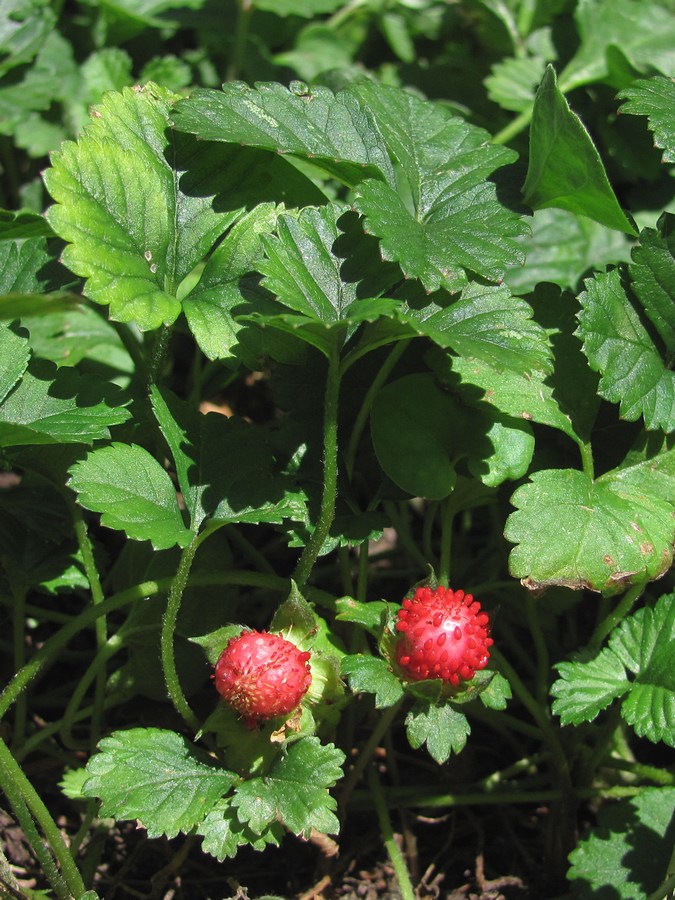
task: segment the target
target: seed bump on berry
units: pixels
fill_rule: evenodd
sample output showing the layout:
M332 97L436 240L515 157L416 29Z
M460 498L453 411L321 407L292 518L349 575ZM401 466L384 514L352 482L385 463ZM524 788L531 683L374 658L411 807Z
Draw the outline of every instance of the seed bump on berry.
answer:
M493 642L489 635L489 617L481 608L481 604L470 594L441 587L435 589L425 587L417 589L413 597L404 599L395 629L401 634L396 647L396 661L407 677L414 681L437 677L455 686L474 677L475 672L484 669L489 659L489 648Z

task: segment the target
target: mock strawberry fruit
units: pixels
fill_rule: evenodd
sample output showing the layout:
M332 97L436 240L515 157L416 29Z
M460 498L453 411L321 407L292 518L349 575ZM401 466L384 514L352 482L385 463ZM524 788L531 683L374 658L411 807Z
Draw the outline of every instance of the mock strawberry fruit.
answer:
M312 678L309 662L311 653L299 649L291 642L279 635L247 629L236 637L231 639L221 654L215 666L215 686L230 706L243 717L249 725L283 715L289 715L300 703L309 688Z
M489 648L493 642L489 635L489 618L471 594L444 588L421 587L417 589L413 597L403 601L403 608L398 611L396 629L401 635L396 646L396 661L410 680L441 679L454 686L473 678L475 672L486 667L489 656Z

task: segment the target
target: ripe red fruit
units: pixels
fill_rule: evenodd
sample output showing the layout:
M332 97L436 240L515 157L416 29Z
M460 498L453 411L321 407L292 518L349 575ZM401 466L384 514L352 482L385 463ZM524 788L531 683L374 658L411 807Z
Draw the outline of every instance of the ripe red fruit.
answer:
M290 714L300 703L309 688L312 678L309 662L311 653L300 650L292 643L279 635L247 629L236 637L231 639L221 654L215 666L215 686L230 706L246 719L248 725L253 725L259 721Z
M403 600L403 609L398 611L396 630L402 633L396 647L396 662L411 680L440 679L456 686L463 680L467 681L487 665L492 640L489 636L489 618L471 594L440 587L434 589L423 587L417 589L412 599Z

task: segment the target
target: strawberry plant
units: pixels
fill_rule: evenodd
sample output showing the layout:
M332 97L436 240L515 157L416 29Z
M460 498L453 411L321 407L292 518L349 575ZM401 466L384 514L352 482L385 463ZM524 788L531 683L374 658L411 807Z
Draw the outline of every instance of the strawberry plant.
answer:
M0 826L19 830L24 855L8 839L0 856L0 880L12 896L249 896L451 896L667 898L673 890L675 655L675 254L673 215L675 17L671 4L629 0L565 2L254 0L217 12L202 0L147 4L7 2L0 35L0 594L5 621L0 782L10 812Z

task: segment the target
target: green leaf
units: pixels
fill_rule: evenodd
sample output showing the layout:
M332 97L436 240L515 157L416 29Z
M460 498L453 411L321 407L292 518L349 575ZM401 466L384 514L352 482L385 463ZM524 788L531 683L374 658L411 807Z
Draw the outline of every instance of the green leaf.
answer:
M243 326L235 320L235 312L244 302L248 285L245 276L253 271L257 262L262 255L262 235L271 232L275 227L278 213L274 203L260 203L234 225L209 258L197 286L183 299L183 307L189 327L202 350L209 359L227 358L234 354L239 332Z
M162 836L174 837L180 832L187 833L200 823L219 799L230 790L236 779L233 773L215 766L207 755L200 752L184 738L172 731L138 728L114 733L99 743L99 750L86 765L89 776L82 789L85 796L100 798L102 802L100 815L123 819L139 819L151 838Z
M202 846L203 851L212 855L222 862L225 858L234 858L241 846L252 846L254 850L262 851L269 845L279 846L283 831L280 824L275 822L258 834L237 818L236 810L230 799L218 801L207 814L196 830L197 834L203 837Z
M280 522L285 518L294 518L304 513L304 496L297 488L291 477L279 471L281 467L264 430L237 417L228 418L218 413L201 414L166 390L162 392L155 386L151 392L153 409L174 458L179 485L191 517L191 527L195 532L206 518L221 522Z
M91 451L84 460L75 464L71 469L70 487L78 493L80 503L87 508L102 514L102 523L108 527L121 530L134 540L150 540L156 549L165 549L176 545L187 546L194 535L183 524L174 486L167 472L146 450L139 446L114 443L110 446Z
M608 227L633 235L635 230L621 209L610 185L601 159L580 119L572 111L557 85L555 71L549 65L536 95L530 132L530 155L527 175L523 188L524 201L534 209L556 207L586 216Z
M392 310L390 316L404 323L420 335L427 337L439 346L450 349L462 356L476 357L498 367L525 374L537 369L547 372L550 368L550 348L546 334L539 324L532 319L532 307L523 300L512 296L506 286L487 286L474 282L464 290L460 299L454 301L446 292L439 292L431 298L411 297L406 304Z
M46 0L28 3L23 0L9 0L4 4L2 28L0 35L0 73L4 73L13 67L26 63L32 59L56 25L57 15Z
M425 744L430 755L439 764L445 763L452 753L459 753L464 747L471 730L468 720L464 714L447 703L437 704L421 701L407 714L405 722L408 740L414 750Z
M300 82L292 82L290 89L275 83L259 83L252 89L242 82L224 84L222 92L199 89L193 91L190 97L178 103L172 117L178 128L199 135L202 139L242 144L308 159L347 184L353 185L365 178L386 178L393 181L392 167L381 137L369 111L349 92L334 93L323 87L308 88Z
M532 589L552 585L561 585L576 589L587 588L609 594L622 592L628 585L657 578L666 572L672 563L675 534L675 450L669 450L636 464L613 470L593 480L585 473L575 470L543 470L532 475L529 482L517 489L510 501L517 509L506 521L505 536L517 546L510 552L510 571Z
M580 46L559 77L565 93L584 84L605 79L610 73L608 50L620 47L621 52L633 67L640 72L651 73L655 68L669 76L675 69L675 20L671 11L657 3L644 3L639 0L584 0L577 5L575 16L581 41Z
M664 344L667 353L670 359L675 358L675 216L664 213L659 219L656 230L647 228L641 231L639 245L633 248L630 270L632 289L640 301L648 317Z
M484 82L490 99L504 109L516 112L523 112L531 107L535 96L536 90L543 76L546 64L545 58L541 56L521 56L517 57L506 57L491 67L491 72Z
M480 400L490 404L510 416L547 425L563 432L574 440L578 440L569 416L562 411L543 372L521 373L496 366L475 357L451 357L452 372L448 375L446 362L441 369L440 378L452 381L453 372L460 377L462 385L475 385L483 391Z
M626 693L631 688L623 664L609 648L605 648L594 658L584 662L564 662L556 666L560 676L550 690L555 699L552 706L553 713L560 716L563 725L576 724L591 721L615 699Z
M140 89L106 94L94 117L77 143L67 142L52 158L52 166L45 174L45 182L56 203L48 212L48 220L59 236L69 242L63 253L63 261L73 272L86 278L85 294L98 303L110 305L110 316L120 321L135 321L144 331L174 322L182 308L176 294L181 284L241 211L235 207L219 213L214 210L213 196L233 174L220 149L207 145L195 148L194 143L170 132L168 125L173 95L153 85ZM180 176L188 165L190 172Z
M649 79L635 81L630 87L619 93L619 98L627 100L620 109L621 113L647 116L650 130L654 133L654 144L663 150L663 163L675 163L675 81L671 78L654 76Z
M14 213L0 208L0 240L13 240L44 237L51 237L55 234L43 216L28 210L20 210Z
M351 691L357 693L363 692L375 694L375 707L380 709L392 706L402 697L404 692L399 678L393 674L388 663L383 658L360 654L356 654L344 657L341 663L341 672L343 676L347 677Z
M534 290L540 282L549 282L576 292L581 278L593 270L602 271L606 264L627 261L630 255L630 244L626 235L604 226L584 216L574 214L564 209L548 208L535 211L532 220L532 234L518 239L527 255L525 265L509 268L504 279L512 292L522 296Z
M495 671L492 678L479 694L481 701L486 708L497 710L502 710L506 708L508 701L512 696L511 686L505 677Z
M27 339L13 331L4 324L0 324L0 357L2 364L0 371L0 404L4 400L8 393L19 381L27 369L31 354Z
M341 766L345 758L343 753L332 745L321 745L317 737L308 737L291 744L286 754L278 759L263 777L252 778L239 786L232 801L241 822L247 824L256 834L262 834L272 822L280 821L294 834L308 836L312 829L325 833L337 833L340 824L334 813L337 803L327 792L342 775Z
M0 294L12 294L29 293L43 291L47 288L47 282L43 275L44 268L51 262L51 257L47 251L47 245L44 238L28 238L21 240L4 241L0 243Z
M361 182L356 191L356 208L365 216L365 230L380 239L383 259L398 261L406 276L419 279L429 292L444 287L453 292L467 284L467 272L472 272L494 282L502 279L507 267L522 260L522 253L515 239L527 229L521 218L498 201L495 184L487 179L496 169L514 160L513 152L489 143L489 134L452 115L443 107L396 88L378 85L374 82L361 82L351 88L372 111L383 134L390 154L400 165L407 183L399 193L390 184L372 180Z
M109 427L126 421L130 414L122 404L126 401L117 387L93 376L80 375L76 370L68 368L57 369L50 361L33 359L19 382L6 397L0 408L0 446L19 446L35 444L80 443L90 444L97 439L110 438Z
M629 671L635 676L621 709L623 719L633 727L637 734L654 742L662 741L675 748L675 596L671 594L660 598L655 607L642 609L624 621L610 638L609 646Z
M350 597L345 597L337 599L336 604L337 613L336 618L340 621L345 621L361 626L374 636L379 637L390 605L385 601L372 601L364 603L359 602Z
M488 486L496 486L506 479L521 477L527 469L534 449L534 439L526 423L503 416L483 404L481 408L464 406L454 397L439 388L431 375L422 373L403 377L387 385L378 393L371 412L371 434L378 461L389 477L400 487L414 496L442 499L452 493L456 480L455 464L462 458L467 457L469 469Z
M675 787L644 788L638 796L603 805L599 811L597 824L569 856L571 866L567 876L573 883L576 896L584 900L642 900L659 895L659 887L666 881L672 852L672 822L675 809Z
M600 373L599 394L611 402L619 403L621 416L631 422L643 416L647 429L660 429L669 432L675 429L675 375L663 360L651 336L641 320L618 269L585 281L586 290L578 297L582 307L577 333L583 342L583 349L592 369ZM639 289L653 306L653 315L659 315L658 310L667 286L653 290L648 286L644 271L638 270ZM673 315L665 310L664 326Z

